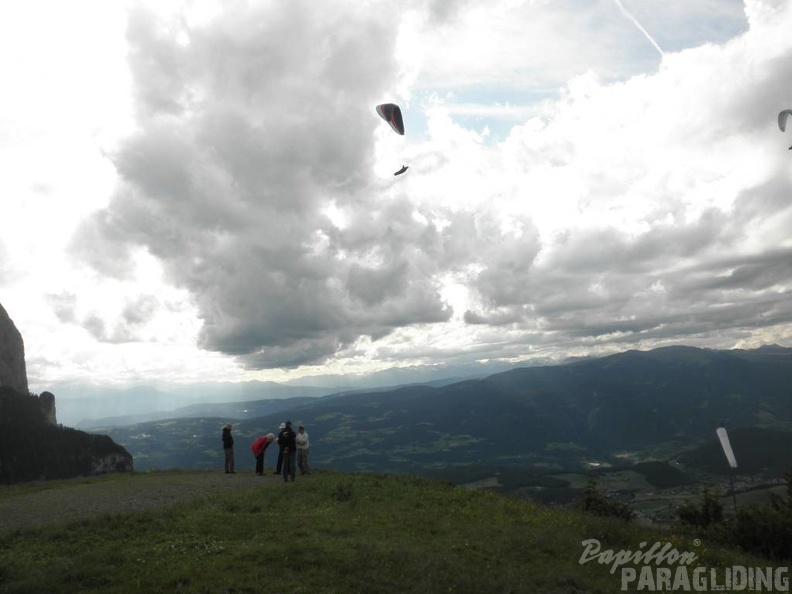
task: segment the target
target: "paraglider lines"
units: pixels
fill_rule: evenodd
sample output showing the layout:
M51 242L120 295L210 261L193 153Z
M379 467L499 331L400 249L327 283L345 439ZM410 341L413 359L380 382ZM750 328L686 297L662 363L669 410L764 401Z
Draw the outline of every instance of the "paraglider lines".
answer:
M396 104L389 103L385 104L376 105L376 111L380 117L386 121L396 133L403 136L405 132L403 120L400 107ZM394 173L394 176L398 176L406 172L409 167L404 164L399 170Z

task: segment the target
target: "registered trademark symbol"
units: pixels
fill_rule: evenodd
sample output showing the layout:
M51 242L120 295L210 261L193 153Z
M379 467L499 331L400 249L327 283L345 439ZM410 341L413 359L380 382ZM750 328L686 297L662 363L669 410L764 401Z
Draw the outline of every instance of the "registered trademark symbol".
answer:
M701 540L699 539L694 539L693 541L693 545L697 547L701 545Z

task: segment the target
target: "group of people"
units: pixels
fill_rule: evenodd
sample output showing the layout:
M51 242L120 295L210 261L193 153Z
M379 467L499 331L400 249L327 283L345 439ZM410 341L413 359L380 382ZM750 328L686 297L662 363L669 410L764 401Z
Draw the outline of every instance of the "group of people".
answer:
M256 460L255 473L260 476L264 476L264 459L265 453L271 443L277 443L279 450L274 474L283 476L285 482L294 481L297 468L303 476L311 473L308 461L309 447L309 440L308 435L303 426L299 426L297 432L293 430L291 421L287 421L279 425L279 433L277 437L272 433L259 436L250 446ZM225 473L235 473L234 447L234 441L231 431L233 426L229 423L222 429L222 440L224 452Z

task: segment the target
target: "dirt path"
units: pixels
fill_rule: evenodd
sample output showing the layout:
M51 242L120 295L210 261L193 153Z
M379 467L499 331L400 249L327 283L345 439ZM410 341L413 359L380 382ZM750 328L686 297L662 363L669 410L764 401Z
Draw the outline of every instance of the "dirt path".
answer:
M241 488L264 487L282 484L282 478L270 474L262 477L249 472L237 474L227 474L220 472L176 472L172 473L143 473L130 476L113 476L57 481L32 485L17 485L9 487L0 487L0 537L17 529L47 526L102 515L142 510L191 500Z

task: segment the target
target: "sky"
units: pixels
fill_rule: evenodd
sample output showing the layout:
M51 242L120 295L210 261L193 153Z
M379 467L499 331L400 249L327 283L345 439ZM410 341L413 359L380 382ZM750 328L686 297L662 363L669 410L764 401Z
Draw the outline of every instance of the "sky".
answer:
M399 367L558 360L676 344L728 349L792 343L792 130L779 130L777 113L792 106L792 8L787 0L503 0L167 1L135 2L31 0L0 5L0 301L24 337L30 390L37 392L72 383L119 385L150 382L285 381L326 374L353 375ZM386 101L400 104L407 134L398 136L373 109Z

